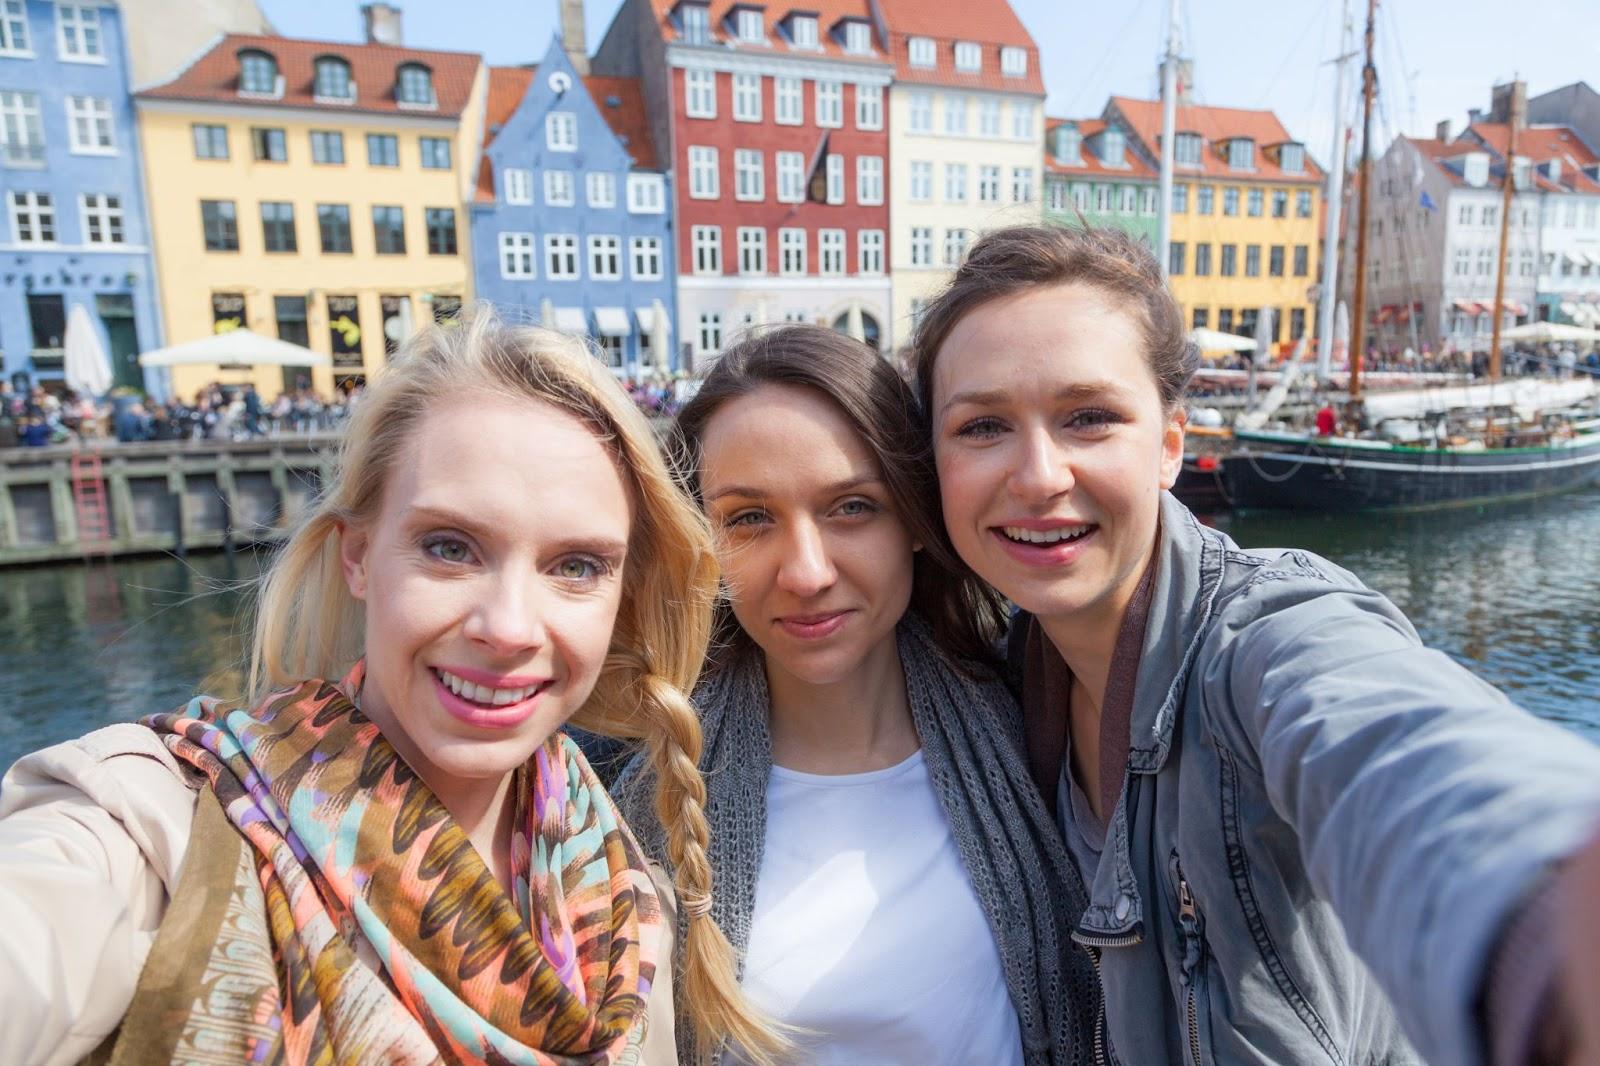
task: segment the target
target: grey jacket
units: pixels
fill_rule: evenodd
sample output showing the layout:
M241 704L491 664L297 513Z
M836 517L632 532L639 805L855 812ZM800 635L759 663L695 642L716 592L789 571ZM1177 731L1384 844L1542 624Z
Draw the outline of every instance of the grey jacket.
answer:
M1584 844L1600 820L1600 748L1526 714L1443 654L1426 648L1398 609L1343 569L1301 550L1243 550L1165 495L1153 593L1135 688L1128 773L1076 938L1099 957L1108 1063L1390 1064L1419 1062L1471 1066L1486 1059L1478 1008L1487 968L1503 927L1551 865Z

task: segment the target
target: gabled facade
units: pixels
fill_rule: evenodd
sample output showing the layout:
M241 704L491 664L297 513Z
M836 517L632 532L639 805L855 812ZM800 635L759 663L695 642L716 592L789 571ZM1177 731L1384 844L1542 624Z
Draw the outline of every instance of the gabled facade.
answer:
M1180 97L1176 115L1175 160L1169 278L1190 324L1253 337L1261 310L1272 309L1275 342L1283 352L1313 329L1313 296L1318 275L1319 223L1323 172L1271 111L1195 106ZM1153 170L1159 163L1163 107L1160 102L1112 96L1101 118L1128 131L1131 146Z
M0 5L0 200L5 205L0 225L0 372L20 384L61 381L66 324L76 308L83 307L110 357L115 385L145 389L146 376L136 362L139 351L160 346L162 336L141 175L141 149L128 90L122 14L116 4L5 0Z
M638 78L581 77L559 42L553 41L537 68L495 68L490 71L483 156L471 213L474 279L477 298L493 302L508 321L533 321L594 337L608 365L619 375L635 376L676 367L673 326L675 259L672 237L671 184L658 163L648 129Z
M896 336L905 342L923 306L946 284L972 244L984 231L1040 219L1044 89L1037 46L1006 0L978 4L931 0L876 0L880 31L891 51L895 72L889 103L892 238L890 242Z
M678 312L683 344L703 366L744 328L775 320L819 322L853 332L884 350L893 344L887 240L889 228L887 91L892 69L866 0L838 0L779 6L712 0L625 0L591 64L596 73L641 77L652 127L672 166Z
M1136 152L1129 149L1127 131L1100 119L1047 119L1044 158L1044 217L1061 225L1117 226L1155 246L1158 236L1158 177L1156 171Z
M376 43L348 44L228 34L169 80L135 95L147 160L150 207L169 344L243 326L330 354L333 368L310 372L311 383L321 391L362 380L423 320L453 316L471 295L469 233L460 215L475 186L488 75L478 56ZM257 367L251 373L257 387L268 398L308 375L305 370ZM170 386L185 397L219 376L217 367L173 367Z

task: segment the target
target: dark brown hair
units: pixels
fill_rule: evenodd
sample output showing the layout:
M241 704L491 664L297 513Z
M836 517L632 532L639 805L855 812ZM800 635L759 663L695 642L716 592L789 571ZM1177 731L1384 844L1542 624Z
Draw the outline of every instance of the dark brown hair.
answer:
M956 659L992 661L1005 618L1003 601L971 572L955 553L941 520L930 440L912 390L889 363L865 345L824 326L786 325L753 334L723 352L696 394L678 415L672 434L671 461L684 488L701 504L701 445L707 425L723 404L769 384L797 387L820 393L842 412L873 455L898 518L923 549L914 555L911 608L928 622L938 646ZM719 605L713 635L712 665L725 661L730 653L750 646L724 597Z
M1147 359L1165 409L1171 411L1181 402L1199 360L1198 351L1188 338L1181 311L1148 244L1119 229L1089 226L1024 225L998 230L981 238L947 287L925 308L912 338L912 359L917 391L924 411L931 417L934 366L940 349L959 321L974 309L993 300L1036 288L1072 283L1091 285L1117 300L1134 317L1144 337Z

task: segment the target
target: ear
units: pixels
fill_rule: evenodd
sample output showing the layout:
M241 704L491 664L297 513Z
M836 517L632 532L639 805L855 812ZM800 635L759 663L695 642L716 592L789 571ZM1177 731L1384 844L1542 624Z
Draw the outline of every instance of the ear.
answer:
M365 601L367 581L366 558L369 542L367 534L341 522L337 526L342 570L350 593L355 599Z
M1163 429L1162 450L1160 465L1160 484L1162 489L1169 490L1173 487L1182 469L1182 465L1187 417L1186 409L1180 406L1169 416Z

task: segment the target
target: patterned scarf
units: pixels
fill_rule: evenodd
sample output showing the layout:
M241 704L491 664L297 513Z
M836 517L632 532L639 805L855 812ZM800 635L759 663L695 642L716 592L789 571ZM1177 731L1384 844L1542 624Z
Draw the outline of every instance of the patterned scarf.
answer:
M145 719L180 760L196 768L209 783L197 811L196 844L205 818L226 822L243 842L221 883L225 906L180 886L171 904L180 925L195 924L184 911L215 910L220 921L185 934L210 939L209 959L191 939L173 954L193 958L192 990L165 1000L182 1014L159 1027L178 1041L159 1061L342 1063L611 1064L641 1040L663 930L661 904L641 853L576 744L556 733L513 781L515 900L507 897L459 825L354 703L364 674L360 663L340 686L317 680L272 695L253 708L226 710L204 696L178 711Z

